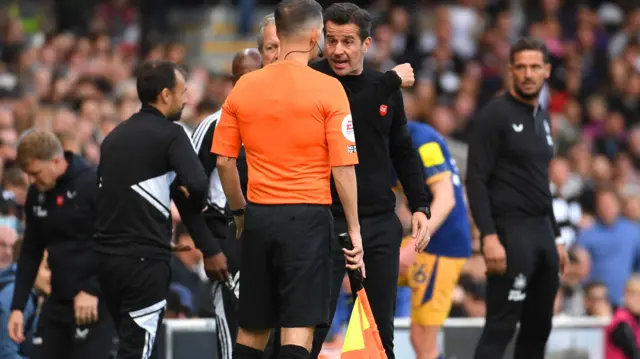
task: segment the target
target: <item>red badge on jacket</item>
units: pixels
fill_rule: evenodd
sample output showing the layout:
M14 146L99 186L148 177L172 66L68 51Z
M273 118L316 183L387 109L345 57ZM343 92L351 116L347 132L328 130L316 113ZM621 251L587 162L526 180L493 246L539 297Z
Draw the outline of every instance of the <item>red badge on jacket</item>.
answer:
M64 201L64 197L60 195L56 197L56 200L57 206L61 207L63 205Z
M383 104L383 105L380 106L379 111L381 116L385 116L387 114L388 110L388 106Z

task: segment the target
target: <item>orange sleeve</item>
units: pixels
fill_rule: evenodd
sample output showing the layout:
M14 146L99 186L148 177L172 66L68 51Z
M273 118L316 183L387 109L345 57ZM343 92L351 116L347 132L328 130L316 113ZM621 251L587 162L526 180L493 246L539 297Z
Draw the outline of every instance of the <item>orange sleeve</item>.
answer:
M325 133L329 151L330 163L332 167L341 166L353 165L358 163L358 158L355 140L355 136L352 118L349 103L345 92L341 84L336 80L332 78L331 86L326 90L327 98L324 105L325 115Z
M228 96L221 109L221 116L215 129L212 143L211 152L223 156L231 158L237 158L242 144L242 140L240 134L237 116L237 109L233 101L233 96L234 88Z

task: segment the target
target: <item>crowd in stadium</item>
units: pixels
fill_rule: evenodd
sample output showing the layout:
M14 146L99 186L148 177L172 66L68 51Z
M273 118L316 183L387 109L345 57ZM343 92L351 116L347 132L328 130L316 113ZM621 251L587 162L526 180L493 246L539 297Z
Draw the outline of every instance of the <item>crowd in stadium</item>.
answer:
M376 18L373 45L367 54L367 65L385 71L401 63L410 62L416 71L416 85L403 93L407 119L429 123L448 139L464 176L466 156L464 149L476 110L505 88L509 44L519 32L512 30L520 24L523 32L545 40L551 53L552 75L545 88L543 102L549 111L556 152L550 171L555 215L569 246L569 265L556 300L556 316L610 316L623 297L626 282L640 267L640 7L628 7L621 1L600 1L582 5L577 1L549 0L526 3L520 19L502 1L463 0L443 2L429 1L415 9L377 3L369 9ZM101 140L116 126L138 110L134 73L143 60L164 58L185 65L186 49L179 43L156 43L141 57L137 45L135 8L120 0L99 6L85 33L46 31L26 26L15 10L5 8L0 15L0 177L3 192L0 198L0 326L6 324L5 309L11 293L2 288L11 278L11 264L16 258L23 229L21 210L30 181L14 163L18 138L24 130L34 127L54 130L67 150L80 154L93 164L99 163ZM167 318L213 317L211 286L200 264L201 258L197 250L174 254L172 294L168 299ZM232 86L228 73L213 73L202 67L188 66L187 103L182 122L188 131L194 129L203 118L218 110ZM475 237L473 256L467 263L455 294L451 317L484 317L485 266ZM349 317L348 293L344 293L334 323L334 330L328 341L339 340L339 327ZM410 291L400 287L396 317L409 317ZM175 210L175 242L194 245ZM409 232L410 215L402 195L398 194L397 214ZM35 283L43 295L47 294L46 275Z

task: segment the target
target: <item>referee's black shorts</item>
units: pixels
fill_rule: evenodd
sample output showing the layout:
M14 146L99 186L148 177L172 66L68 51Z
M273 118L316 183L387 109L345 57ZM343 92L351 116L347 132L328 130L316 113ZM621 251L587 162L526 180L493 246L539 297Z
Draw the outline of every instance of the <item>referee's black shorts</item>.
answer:
M241 328L248 329L290 328L315 326L328 324L330 316L329 309L332 260L330 254L333 231L333 217L328 206L304 204L286 205L268 205L248 204L245 216L245 228L242 237L242 261L238 324Z

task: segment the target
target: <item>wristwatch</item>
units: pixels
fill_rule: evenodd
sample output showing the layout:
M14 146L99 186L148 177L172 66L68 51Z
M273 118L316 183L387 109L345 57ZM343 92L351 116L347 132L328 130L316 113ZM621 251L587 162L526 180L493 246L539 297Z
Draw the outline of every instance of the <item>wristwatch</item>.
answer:
M236 210L231 210L231 214L234 216L243 216L245 213L245 208L241 208Z
M430 209L427 205L426 207L419 207L413 212L420 212L424 213L428 220L429 219L431 218L431 214Z

